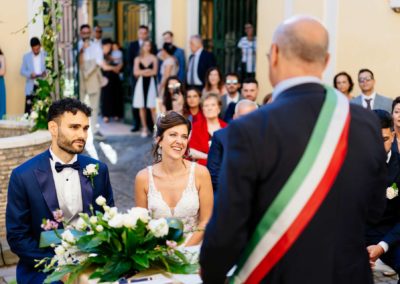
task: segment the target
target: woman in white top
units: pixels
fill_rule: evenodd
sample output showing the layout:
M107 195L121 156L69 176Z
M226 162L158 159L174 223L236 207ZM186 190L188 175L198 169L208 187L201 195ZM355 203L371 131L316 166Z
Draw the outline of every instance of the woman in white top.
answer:
M152 214L154 218L162 218L175 217L181 219L184 224L184 230L187 237L185 244L187 246L199 245L203 239L204 230L212 212L213 204L213 193L210 175L206 167L185 160L184 157L187 152L188 146L188 141L191 129L191 125L189 121L181 115L173 111L171 111L159 118L157 122L155 145L153 150L154 164L142 170L137 174L135 182L135 198L136 206L147 208Z
M161 98L163 98L163 93L167 79L171 76L174 76L178 74L179 66L177 60L174 55L175 51L176 51L176 47L169 43L164 43L164 44L159 54L159 58L163 61L160 69L161 79L159 87L159 94L161 94Z

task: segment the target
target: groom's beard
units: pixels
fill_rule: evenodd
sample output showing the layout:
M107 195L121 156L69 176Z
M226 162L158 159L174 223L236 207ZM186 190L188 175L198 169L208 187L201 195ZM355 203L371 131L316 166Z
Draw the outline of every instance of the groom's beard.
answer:
M78 154L82 153L85 147L85 145L86 141L82 138L80 138L70 141L59 129L58 135L57 144L59 148L66 152L70 154ZM79 141L83 143L83 146L81 147L74 147L74 142L76 142Z

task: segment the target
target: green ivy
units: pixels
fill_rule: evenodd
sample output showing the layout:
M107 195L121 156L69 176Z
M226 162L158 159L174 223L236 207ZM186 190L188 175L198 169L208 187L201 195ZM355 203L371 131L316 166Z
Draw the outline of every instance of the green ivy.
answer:
M43 5L35 15L31 22L32 23L36 22L35 18L43 12L44 31L41 38L42 47L46 53L45 63L46 67L46 77L35 80L38 87L34 95L36 95L32 109L31 118L34 122L33 130L43 129L47 129L47 118L48 110L53 100L59 99L63 97L63 92L65 85L65 80L64 65L61 59L61 54L59 48L57 51L57 40L62 28L60 23L62 19L62 6L59 0L43 0ZM55 60L56 54L58 57L58 69L55 65ZM55 24L56 30L53 29L53 19L55 19Z

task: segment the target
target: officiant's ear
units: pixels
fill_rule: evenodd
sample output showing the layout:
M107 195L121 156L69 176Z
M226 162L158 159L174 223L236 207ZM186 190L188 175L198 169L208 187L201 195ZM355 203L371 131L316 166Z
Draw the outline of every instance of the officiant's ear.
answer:
M52 137L53 136L57 136L58 134L58 126L57 122L56 122L52 120L48 122L48 129Z

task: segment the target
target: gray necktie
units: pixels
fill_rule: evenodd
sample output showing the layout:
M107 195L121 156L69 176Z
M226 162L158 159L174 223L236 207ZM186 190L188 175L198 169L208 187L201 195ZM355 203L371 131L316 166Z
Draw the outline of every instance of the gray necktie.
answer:
M371 103L372 99L364 99L367 104L367 109L372 110L371 105Z

